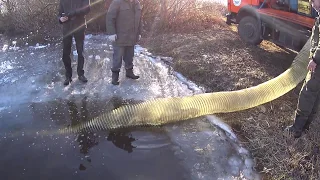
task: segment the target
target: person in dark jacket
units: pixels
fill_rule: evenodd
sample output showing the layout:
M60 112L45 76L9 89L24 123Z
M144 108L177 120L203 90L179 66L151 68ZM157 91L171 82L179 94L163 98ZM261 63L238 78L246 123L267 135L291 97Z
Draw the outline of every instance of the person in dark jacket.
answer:
M66 78L63 85L68 85L72 81L72 77L71 58L70 58L72 42L72 38L74 37L76 43L76 47L78 56L78 60L77 69L78 79L82 82L87 82L87 78L84 75L84 69L83 71L84 62L83 49L85 36L86 22L85 15L89 13L90 9L89 0L60 0L60 4L58 17L59 19L59 23L63 25L63 55L62 59L65 67L66 73Z
M111 70L112 72L112 84L119 85L119 75L120 69L122 65L122 59L125 63L126 77L133 79L137 79L140 78L133 73L133 67L134 47L136 43L140 40L141 36L141 31L142 27L141 22L141 11L142 11L140 3L138 0L113 0L111 3L107 13L107 33L109 36L109 40L113 42L113 51L114 49L113 57L113 61Z
M320 80L320 69L318 66L320 62L319 30L320 26L319 21L319 17L315 17L315 23L312 29L311 40L311 47L310 51L308 68L309 72L305 79L305 81L301 89L298 102L294 121L293 125L287 127L286 130L290 132L295 138L299 138L302 134L302 132L308 130L310 125L314 118L316 114L319 104ZM313 7L319 14L320 10L320 0L309 0Z

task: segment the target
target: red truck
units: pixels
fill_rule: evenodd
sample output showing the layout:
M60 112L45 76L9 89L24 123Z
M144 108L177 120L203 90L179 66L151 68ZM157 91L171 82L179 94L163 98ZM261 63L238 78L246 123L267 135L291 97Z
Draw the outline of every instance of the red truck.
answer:
M231 23L238 24L238 33L241 39L245 42L254 45L258 45L264 40L268 40L278 45L299 51L310 37L315 18L319 15L312 7L309 1L303 0L228 0L228 5L227 3L229 13L225 16L227 17L226 23L230 25Z

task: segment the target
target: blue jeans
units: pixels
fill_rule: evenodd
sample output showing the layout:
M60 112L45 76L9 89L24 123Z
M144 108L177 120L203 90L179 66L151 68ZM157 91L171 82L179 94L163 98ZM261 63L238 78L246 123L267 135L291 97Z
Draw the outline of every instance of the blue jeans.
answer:
M132 69L133 67L134 48L134 46L119 46L113 45L113 61L111 70L116 72L119 71L120 71L122 64L122 59L125 63L125 68L128 69Z

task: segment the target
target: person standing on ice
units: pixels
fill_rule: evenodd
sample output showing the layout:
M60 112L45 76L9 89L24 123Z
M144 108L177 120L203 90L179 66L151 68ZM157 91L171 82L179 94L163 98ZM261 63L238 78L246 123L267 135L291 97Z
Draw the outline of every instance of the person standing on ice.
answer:
M142 23L141 25L141 13L142 9L139 0L113 0L111 3L107 13L107 30L108 38L113 44L113 59L111 71L112 71L112 85L119 85L119 74L122 64L122 59L125 63L126 77L133 79L137 79L140 78L133 73L133 67L134 47L137 42L141 39Z
M319 45L320 31L319 17L316 17L314 25L312 29L311 40L311 47L310 51L308 69L309 71L306 77L303 85L300 92L294 121L293 125L287 127L285 130L290 132L295 138L299 138L302 134L302 132L309 130L309 126L315 117L320 101L319 102L320 84L320 69L318 66L320 62L320 47ZM310 3L312 6L319 14L320 10L320 0L310 0Z
M66 71L64 85L68 85L72 81L72 77L71 58L70 58L72 42L72 38L74 37L76 43L76 47L78 56L78 60L77 69L78 79L82 82L86 83L88 81L84 74L83 65L84 67L84 58L83 53L85 34L86 25L86 21L85 17L90 11L89 0L60 0L59 11L58 15L59 23L63 25L63 54L62 58Z

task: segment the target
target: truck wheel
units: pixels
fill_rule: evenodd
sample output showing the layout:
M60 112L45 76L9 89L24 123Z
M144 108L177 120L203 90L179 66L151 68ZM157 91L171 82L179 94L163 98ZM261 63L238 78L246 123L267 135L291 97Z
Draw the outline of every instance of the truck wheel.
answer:
M259 26L257 21L254 17L250 16L244 16L240 21L238 27L238 32L241 39L245 42L253 45L257 45L261 43L263 39L261 39L260 34L261 34Z

